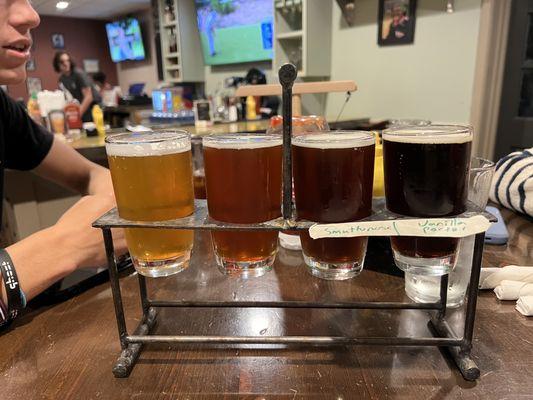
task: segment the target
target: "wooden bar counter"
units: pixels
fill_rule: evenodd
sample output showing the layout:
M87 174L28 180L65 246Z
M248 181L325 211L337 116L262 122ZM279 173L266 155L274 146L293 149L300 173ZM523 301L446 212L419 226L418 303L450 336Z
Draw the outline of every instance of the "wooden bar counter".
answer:
M533 397L533 319L524 317L514 310L514 302L499 302L491 291L480 292L476 322L473 355L482 372L478 382L466 382L440 349L435 348L363 346L315 347L256 346L147 345L129 378L115 379L111 371L120 349L109 283L103 283L71 299L55 305L28 311L0 336L0 399L28 399L296 399L301 398L324 399L430 399L453 398L512 399ZM225 278L216 269L209 233L197 232L191 267L177 276L148 281L151 297L170 299L234 300L403 300L403 279L366 269L358 278L343 282L328 282L311 277L306 271L300 253L280 249L273 271L262 277L248 280ZM233 309L161 309L156 328L157 333L243 335L356 334L365 335L429 335L426 325L427 317L424 311ZM508 246L486 246L483 266L532 265L533 223L525 218L504 210L511 236ZM121 280L128 329L133 329L141 316L137 277L129 272ZM449 316L453 320L461 314L459 310Z

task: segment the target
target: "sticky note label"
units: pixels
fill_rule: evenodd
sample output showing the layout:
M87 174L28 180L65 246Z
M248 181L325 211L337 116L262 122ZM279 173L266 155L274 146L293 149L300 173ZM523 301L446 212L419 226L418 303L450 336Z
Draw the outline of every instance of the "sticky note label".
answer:
M488 219L481 215L477 215L469 218L426 218L408 219L384 221L375 221L340 223L330 224L316 224L310 227L309 234L313 239L326 238L356 237L361 236L415 236L438 237L449 237L460 238L487 231L491 224Z

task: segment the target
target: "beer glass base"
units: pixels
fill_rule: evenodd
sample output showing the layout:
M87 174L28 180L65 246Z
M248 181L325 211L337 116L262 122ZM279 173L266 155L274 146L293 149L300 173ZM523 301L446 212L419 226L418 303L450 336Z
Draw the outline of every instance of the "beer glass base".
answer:
M433 258L409 257L401 254L393 249L395 263L397 267L405 272L408 272L415 275L440 276L448 274L453 268L455 260L455 255L451 255L443 257Z
M405 293L410 299L417 303L434 303L440 301L440 277L434 276L425 276L415 275L407 272L405 275ZM457 284L453 285L453 277L455 271L451 273L450 278L452 280L449 284L447 296L447 307L452 308L460 307L464 302L467 286L463 287Z
M360 262L355 262L333 263L320 261L308 256L304 252L303 256L309 272L316 277L327 280L345 280L353 278L360 274L363 268L363 260Z
M191 252L190 250L176 257L160 260L150 261L140 260L135 257L131 257L136 271L143 276L156 278L157 277L164 277L176 274L188 268L190 259Z
M215 254L216 261L220 271L225 275L236 276L243 278L249 278L262 276L272 269L276 254L274 254L264 259L249 261L236 261L221 257Z

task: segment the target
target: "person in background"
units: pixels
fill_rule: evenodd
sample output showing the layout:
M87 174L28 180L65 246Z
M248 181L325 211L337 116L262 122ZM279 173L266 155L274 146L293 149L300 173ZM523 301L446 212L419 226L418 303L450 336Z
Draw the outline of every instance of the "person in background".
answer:
M97 90L100 94L102 97L102 92L105 90L111 90L113 89L111 85L107 82L107 79L106 74L100 71L93 74L92 77L94 83Z
M0 250L0 326L7 326L20 312L26 302L54 283L79 268L104 266L106 259L101 232L91 226L92 222L116 204L109 170L86 159L66 144L54 139L53 135L32 120L23 108L0 90L0 208L3 200L3 179L4 169L28 170L83 195L81 199L74 205L53 225ZM22 84L26 78L26 62L30 59L31 39L30 31L39 25L40 19L29 0L0 1L0 85ZM127 252L123 232L119 230L113 233L114 241L119 254ZM70 66L70 61L64 64Z
M110 107L117 106L122 95L121 89L117 86L113 87L107 82L107 78L104 72L95 72L92 76L95 86L102 100L102 105L105 107Z
M93 105L101 103L101 97L94 84L85 72L77 68L74 62L68 53L64 51L58 51L53 58L53 66L55 71L60 74L59 81L60 85L69 92L74 98L80 102L80 109L83 122L92 122L92 117L91 112Z
M260 111L262 118L269 118L273 116L278 115L278 109L280 104L280 100L278 96L261 96L260 101ZM257 68L253 67L247 73L245 77L245 82L249 85L260 85L267 84L267 81L265 73Z

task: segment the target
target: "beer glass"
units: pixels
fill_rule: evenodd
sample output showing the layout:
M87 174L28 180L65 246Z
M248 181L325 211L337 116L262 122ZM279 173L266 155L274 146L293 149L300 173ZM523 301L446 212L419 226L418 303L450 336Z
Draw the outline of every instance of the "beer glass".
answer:
M384 168L386 205L388 210L400 215L414 217L450 217L463 213L466 207L469 166L472 136L472 128L468 126L450 125L431 125L429 126L410 126L394 128L383 131ZM458 239L452 238L403 237L391 237L391 243L396 265L404 271L416 274L438 276L448 273L455 264Z
M208 209L210 217L218 221L243 224L255 224L281 217L282 181L282 138L278 135L240 135L233 135L211 135L203 138L204 160ZM219 267L224 274L239 275L244 277L259 276L270 270L277 252L277 231L242 231L216 230L211 232L216 260Z
M473 235L461 239L458 250L456 267L450 272L448 284L447 303L447 307L460 307L463 303L470 279L474 249L475 236ZM489 197L490 188L495 166L494 162L480 158L472 158L470 164L468 199L473 203L483 209L486 207ZM405 291L409 298L416 302L423 303L438 302L440 298L440 277L415 275L407 272L405 274Z
M184 131L175 132L139 133L129 133L107 136L106 147L119 215L125 219L135 221L161 221L184 217L193 213L194 207L190 135ZM154 229L150 228L126 228L125 234L128 247L134 266L140 274L151 277L167 276L179 272L188 266L193 242L193 232L186 230Z
M372 197L375 139L371 133L361 131L325 132L295 137L292 142L294 186L297 218L322 223L331 223L352 222L370 216L372 208ZM352 278L362 271L368 237L312 239L307 232L300 233L304 259L312 275L325 279L340 280Z

